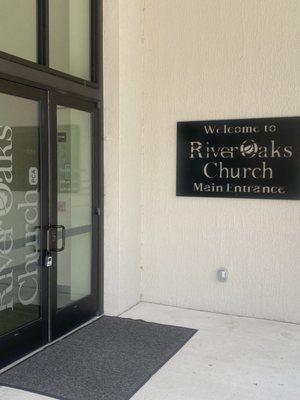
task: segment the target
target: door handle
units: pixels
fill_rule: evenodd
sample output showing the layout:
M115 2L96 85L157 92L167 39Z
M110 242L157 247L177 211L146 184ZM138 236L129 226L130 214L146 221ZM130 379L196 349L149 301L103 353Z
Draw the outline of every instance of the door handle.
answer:
M56 253L63 251L65 248L65 226L63 225L51 225L47 227L47 247L49 252L58 252ZM61 228L61 235L62 243L61 247L57 247L57 244L59 239L58 230L60 230Z
M64 250L65 248L65 226L63 225L52 225L52 228L55 229L56 233L56 245L58 241L58 237L57 233L59 229L61 229L61 233L62 243L61 247L59 248L56 246L52 251L56 252L60 252Z

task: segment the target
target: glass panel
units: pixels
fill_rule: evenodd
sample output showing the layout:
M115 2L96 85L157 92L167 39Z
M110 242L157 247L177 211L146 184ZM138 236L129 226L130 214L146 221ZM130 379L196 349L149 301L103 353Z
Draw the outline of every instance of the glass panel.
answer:
M91 293L91 240L92 212L91 207L92 203L91 168L91 113L68 108L64 108L59 106L57 110L57 136L58 188L58 224L64 225L66 229L66 246L64 251L58 254L58 271L57 304L60 308Z
M5 94L0 94L0 335L7 333L40 317L40 278L38 265L39 261L39 229L40 221L39 210L40 198L39 175L39 104L35 101L23 99Z
M69 74L88 80L90 80L90 0L49 0L49 37L50 67Z
M0 5L0 50L37 63L37 4L36 0L1 0Z

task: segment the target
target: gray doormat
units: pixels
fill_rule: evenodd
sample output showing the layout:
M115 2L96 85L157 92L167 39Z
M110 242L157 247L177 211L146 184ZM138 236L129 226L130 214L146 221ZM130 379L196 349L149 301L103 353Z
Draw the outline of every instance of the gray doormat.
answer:
M78 400L126 400L131 398L135 392L195 334L196 330L116 317L109 317L105 316L47 348L0 375L0 385L8 386L54 397L59 399Z

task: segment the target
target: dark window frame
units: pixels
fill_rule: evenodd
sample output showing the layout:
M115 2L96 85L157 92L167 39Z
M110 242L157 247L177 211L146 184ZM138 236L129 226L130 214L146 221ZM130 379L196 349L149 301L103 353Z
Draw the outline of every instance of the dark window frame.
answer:
M38 24L37 30L38 40L38 60L40 64L0 51L0 81L3 87L22 85L26 99L32 90L42 89L44 106L41 120L43 128L49 132L48 137L41 142L42 158L44 162L43 167L48 180L41 180L43 187L43 192L46 197L47 204L42 214L45 221L51 215L49 193L51 174L49 170L51 152L48 139L51 135L53 124L51 117L53 108L52 103L53 96L64 96L79 104L82 100L93 104L95 108L95 117L93 121L93 130L94 146L93 150L94 166L95 188L93 201L97 211L94 235L98 245L94 245L94 259L98 267L96 272L94 268L93 283L98 283L97 298L97 315L103 314L104 302L104 207L104 161L103 138L103 38L102 30L103 22L103 0L91 0L91 78L94 82L86 80L49 68L48 8L49 0L37 0ZM0 347L4 346L6 352L0 361L0 368L8 363L37 348L37 343L41 339L40 334L42 328L42 339L38 346L42 345L49 341L51 331L44 329L50 325L40 322L36 335L33 337L29 324L17 330L23 334L14 337L14 332L4 336L5 340L1 337ZM46 294L42 292L42 302L46 307L45 317L50 324L50 306L47 302ZM48 272L45 268L42 279L44 287L48 286ZM24 343L29 347L23 348ZM48 340L44 339L48 336Z
M103 283L104 265L104 243L103 239L104 233L104 216L103 212L104 202L104 159L103 136L103 34L103 0L91 0L91 16L92 20L91 27L93 33L91 36L91 54L93 54L91 65L91 76L97 78L97 82L89 82L50 68L45 65L41 65L0 51L0 79L10 82L17 83L34 88L41 89L48 93L49 100L56 93L60 93L81 100L96 104L98 110L97 117L94 124L93 129L95 141L95 148L94 150L97 154L95 167L98 171L98 180L95 184L97 187L98 198L97 203L100 211L99 222L98 265L98 280L99 284L98 303L98 314L103 314L103 291L104 287ZM48 64L49 47L42 44L48 42L48 12L46 12L49 0L37 0L39 17L38 38L38 60ZM42 52L42 49L47 51Z
M49 117L51 129L50 130L50 147L52 166L51 177L51 184L54 190L51 191L51 211L50 216L53 224L58 224L57 204L58 196L57 179L57 141L56 137L57 117L57 106L60 105L71 109L84 111L90 113L92 123L91 128L91 168L92 180L91 235L91 292L85 296L71 304L67 304L60 309L57 309L57 253L53 253L52 279L50 282L51 287L50 291L52 295L50 305L51 309L50 316L52 321L48 323L52 326L51 339L52 341L69 331L72 326L74 327L78 326L78 322L79 314L82 313L81 324L92 318L95 314L100 315L104 313L103 306L104 287L103 274L103 247L104 243L103 238L103 212L99 215L96 211L98 208L103 211L103 188L102 184L103 174L103 160L102 155L103 147L101 143L102 136L98 134L101 129L98 121L102 121L101 114L101 109L93 102L64 93L52 92L50 95L50 108Z
M101 79L100 58L101 32L102 28L100 22L102 19L102 0L90 0L90 72L91 80L87 80L52 68L49 65L49 0L36 0L37 4L37 63L0 50L0 59L6 60L36 70L75 82L84 86L87 86L96 89L100 89Z

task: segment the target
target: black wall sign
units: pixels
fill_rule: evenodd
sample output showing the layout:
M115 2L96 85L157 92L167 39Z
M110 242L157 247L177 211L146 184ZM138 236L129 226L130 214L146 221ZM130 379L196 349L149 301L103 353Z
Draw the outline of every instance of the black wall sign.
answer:
M178 122L177 127L177 196L233 197L279 199L300 199L300 117L287 117L285 118L271 118L207 121Z

